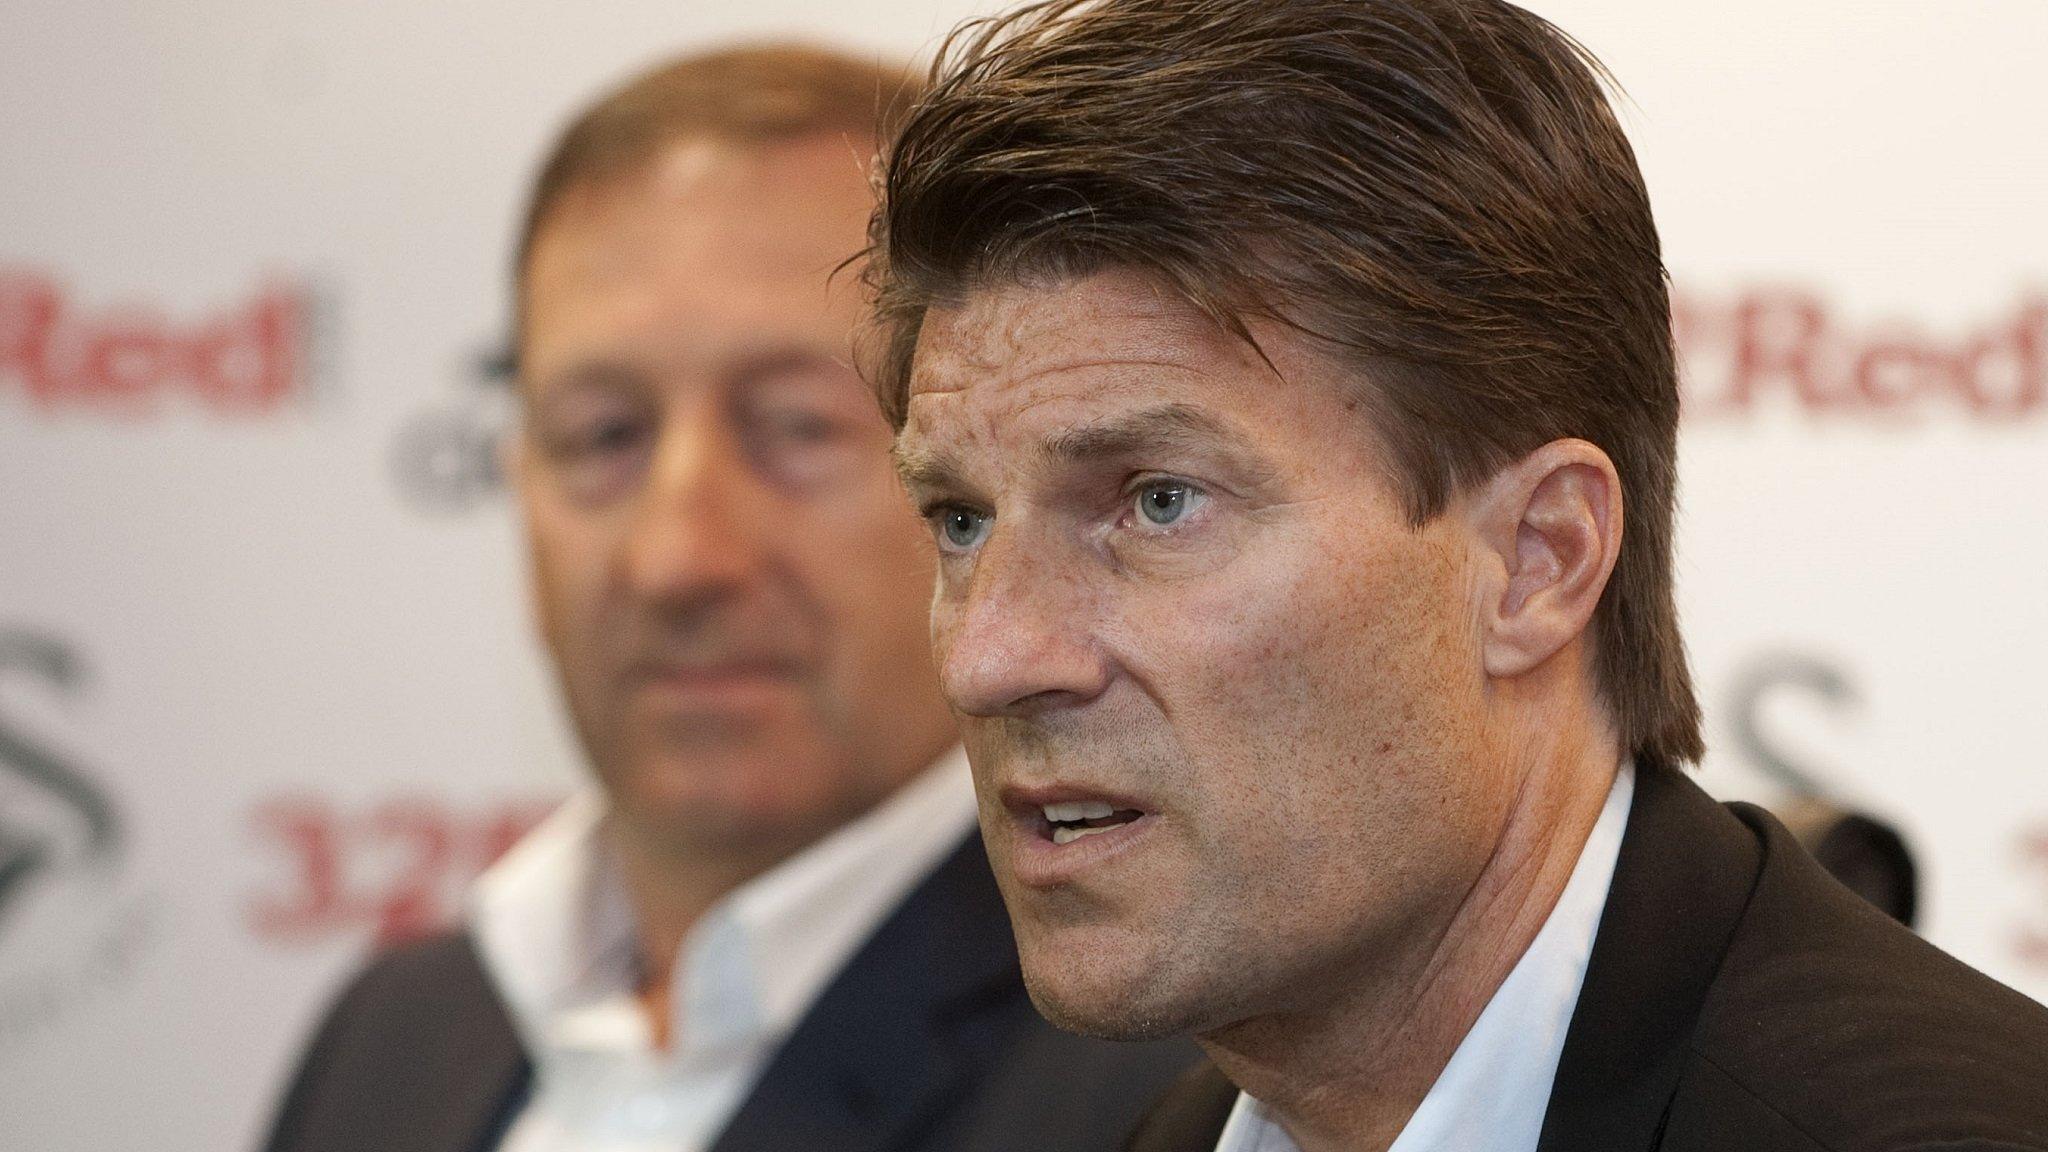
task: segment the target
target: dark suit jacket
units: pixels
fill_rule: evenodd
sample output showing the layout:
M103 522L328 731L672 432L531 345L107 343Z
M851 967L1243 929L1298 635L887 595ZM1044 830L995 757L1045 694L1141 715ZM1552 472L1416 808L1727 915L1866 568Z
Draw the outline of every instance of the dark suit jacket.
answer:
M1024 993L1009 924L977 836L971 836L897 908L830 984L777 1053L714 1146L714 1152L1030 1152L1115 1149L1148 1103L1198 1056L1189 1043L1116 1045L1056 1032L1036 1015ZM466 934L449 934L388 953L356 980L321 1026L282 1104L268 1152L482 1152L496 1145L527 1095L532 1068Z
M1538 1152L1977 1152L2048 1149L2048 1010L1963 965L1915 936L1831 880L1768 813L1747 805L1719 806L1676 770L1641 769L1621 853L1544 1121ZM1219 1072L1202 1064L1166 1094L1128 1146L1134 1152L1211 1152L1237 1093Z

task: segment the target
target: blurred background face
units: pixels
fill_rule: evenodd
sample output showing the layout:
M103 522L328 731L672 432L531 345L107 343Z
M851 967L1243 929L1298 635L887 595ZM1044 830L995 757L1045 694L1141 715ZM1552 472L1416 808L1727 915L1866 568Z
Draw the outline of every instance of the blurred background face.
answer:
M1111 273L1065 286L982 291L925 319L899 453L942 554L933 630L945 691L962 716L992 861L1012 913L1028 982L1042 1011L1068 1028L1121 1037L1213 1031L1254 1016L1324 1007L1333 989L1406 978L1442 931L1496 844L1513 793L1512 768L1483 744L1485 696L1466 538L1455 510L1413 529L1332 369L1285 332L1258 332L1281 375L1144 279Z
M540 227L524 282L521 369L526 419L518 451L540 620L582 742L619 815L681 845L796 846L868 807L930 763L954 738L927 656L930 550L887 461L888 430L850 361L850 338L862 306L853 274L830 275L861 244L871 202L860 148L838 137L752 148L705 141L679 143L643 173L569 192Z

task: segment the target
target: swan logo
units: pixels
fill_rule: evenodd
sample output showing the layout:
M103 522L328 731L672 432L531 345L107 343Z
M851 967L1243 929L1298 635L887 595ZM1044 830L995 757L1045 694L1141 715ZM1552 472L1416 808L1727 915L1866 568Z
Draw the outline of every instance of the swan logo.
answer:
M62 701L78 695L88 671L77 650L57 637L33 631L0 631L0 1049L40 1032L78 1006L127 981L153 933L154 901L125 891L126 826L114 797L79 759L17 717L14 694L25 685Z

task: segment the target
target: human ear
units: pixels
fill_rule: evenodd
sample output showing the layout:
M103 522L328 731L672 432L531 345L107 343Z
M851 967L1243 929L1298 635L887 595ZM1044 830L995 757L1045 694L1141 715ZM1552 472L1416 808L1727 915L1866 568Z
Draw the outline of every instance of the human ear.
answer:
M1561 439L1547 443L1495 475L1470 510L1487 559L1481 611L1483 666L1490 677L1511 678L1535 669L1585 631L1612 572L1622 539L1623 512L1620 482L1612 460L1597 446L1579 439Z

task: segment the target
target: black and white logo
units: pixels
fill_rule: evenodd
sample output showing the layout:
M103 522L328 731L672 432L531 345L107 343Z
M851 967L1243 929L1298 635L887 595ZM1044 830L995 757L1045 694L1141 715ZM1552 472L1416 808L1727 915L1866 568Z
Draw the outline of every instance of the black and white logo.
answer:
M389 465L394 483L410 505L431 515L457 515L471 512L501 494L506 483L499 455L514 414L513 365L510 353L491 348L472 357L448 401L414 414L398 429L390 449Z
M0 1049L34 1034L81 1005L127 981L154 930L154 901L133 894L127 881L128 831L121 806L100 775L30 720L36 703L67 703L81 694L89 670L76 647L45 632L0 629Z

